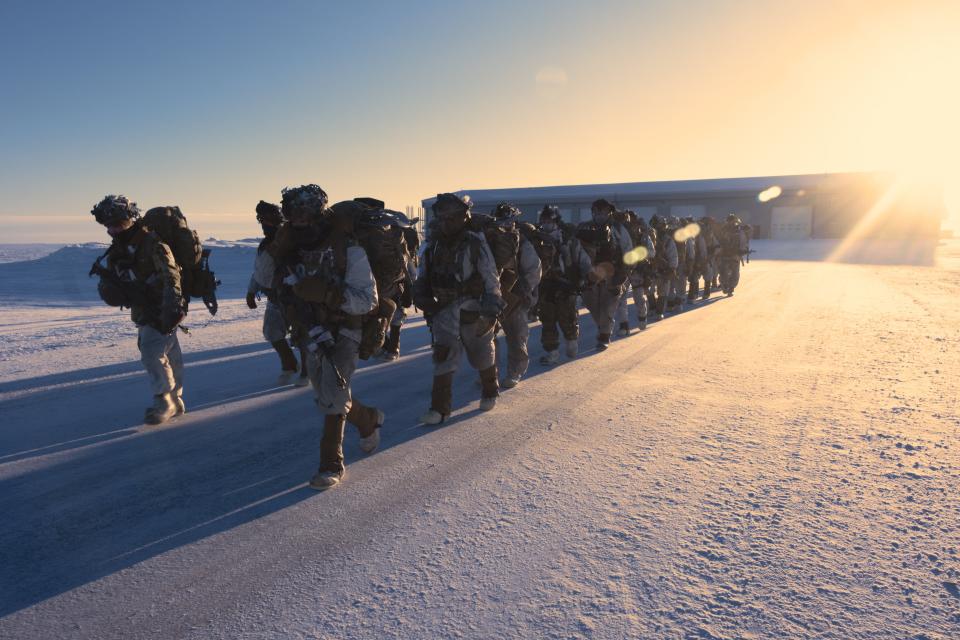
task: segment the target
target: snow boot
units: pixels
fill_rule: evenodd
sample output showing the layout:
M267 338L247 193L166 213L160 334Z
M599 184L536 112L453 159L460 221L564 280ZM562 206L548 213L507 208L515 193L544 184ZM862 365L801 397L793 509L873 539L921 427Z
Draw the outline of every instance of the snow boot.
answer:
M395 360L399 357L399 349L400 333L401 327L397 325L391 325L390 330L384 343L381 356L385 360L390 361Z
M277 379L278 386L285 386L293 384L297 381L298 377L298 372L297 368L292 370L283 370Z
M517 386L519 382L520 378L518 377L507 376L500 385L503 389L511 389Z
M165 393L155 395L153 405L146 410L144 420L147 424L154 425L162 424L176 415L176 404L170 399L170 394Z
M300 373L298 378L294 382L295 387L304 387L310 384L308 368L308 357L310 357L305 349L300 349Z
M552 366L560 363L560 355L559 350L551 350L553 351L548 351L541 357L539 361L541 365Z
M481 411L488 411L494 408L499 394L499 389L496 363L487 368L480 371L480 375L482 386L482 393L480 407Z
M647 319L645 315L644 317L642 317L638 318L639 330L643 331L647 329Z
M325 491L338 485L342 480L345 475L345 469L338 471L318 471L311 479L309 483L309 487L318 491Z
M610 334L599 334L597 338L597 343L596 347L597 351L605 351L609 346L610 338Z
M571 359L576 358L578 354L579 344L578 338L571 340L566 340L566 356Z
M172 398L174 403L175 409L175 413L174 417L178 417L186 413L186 409L185 404L181 396L175 393Z
M431 395L431 408L419 418L423 424L430 425L437 425L442 423L450 414L452 410L452 390L453 372L443 374L435 375L433 379L433 385Z
M365 437L360 436L359 447L364 453L369 454L373 453L378 447L380 443L380 431L385 420L385 415L382 410L376 409L377 418L376 420L377 424L371 434Z
M323 433L320 446L320 468L310 481L310 487L317 490L325 490L337 485L342 479L345 473L345 468L343 464L343 453L342 446L346 421L343 414L325 415Z
M619 325L618 336L622 337L626 337L630 335L630 331L628 322L621 322Z

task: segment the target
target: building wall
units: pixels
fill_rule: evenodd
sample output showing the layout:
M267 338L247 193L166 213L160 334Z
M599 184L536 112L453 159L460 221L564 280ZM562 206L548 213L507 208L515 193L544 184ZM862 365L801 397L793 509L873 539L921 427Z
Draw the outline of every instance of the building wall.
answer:
M652 199L637 197L619 199L601 190L575 200L550 199L549 203L558 206L564 219L575 224L590 220L590 203L597 198L606 197L620 208L631 209L648 220L652 215L669 216L672 211L701 211L717 220L722 220L730 213L736 213L744 223L754 225L756 238L770 238L773 207L810 207L812 211L811 238L838 238L846 236L860 224L857 232L869 237L937 236L945 210L941 190L930 188L905 191L896 198L885 197L891 185L890 179L880 174L862 174L855 176L836 174L821 177L815 188L786 190L779 197L767 202L760 202L755 192L713 194L709 193L680 194ZM545 202L513 201L523 212L523 219L535 223ZM487 214L496 206L497 202L474 199L474 211ZM877 202L886 205L877 208Z

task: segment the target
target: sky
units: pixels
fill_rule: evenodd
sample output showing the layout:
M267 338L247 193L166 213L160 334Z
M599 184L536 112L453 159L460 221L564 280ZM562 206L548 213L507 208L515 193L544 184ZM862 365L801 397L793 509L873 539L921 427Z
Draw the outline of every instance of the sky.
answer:
M202 237L239 238L258 234L253 208L260 199L278 201L281 188L315 181L335 201L369 194L400 210L438 192L466 189L873 170L891 170L943 181L953 228L960 229L960 36L960 2L932 0L640 1L327 2L302 0L181 2L3 0L0 8L0 242L76 242L105 239L88 212L107 193L124 193L144 207L178 203Z

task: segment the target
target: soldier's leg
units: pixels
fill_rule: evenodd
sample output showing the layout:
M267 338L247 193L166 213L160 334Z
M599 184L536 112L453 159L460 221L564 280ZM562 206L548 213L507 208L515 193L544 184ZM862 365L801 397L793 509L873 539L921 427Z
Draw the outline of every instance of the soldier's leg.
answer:
M174 345L177 345L176 355L181 372L182 366L176 332L166 335L149 326L141 326L138 330L138 345L141 355L141 361L147 373L153 397L153 404L145 411L145 421L151 424L159 424L176 415L177 406L174 399L178 388L178 375L174 371L168 356Z
M508 384L512 381L517 381L526 373L529 363L528 341L529 335L529 325L527 320L529 310L528 306L521 306L507 317L503 319L502 323L507 349L507 361L506 376Z
M389 332L383 348L384 356L388 359L394 359L399 356L400 338L400 333L402 325L406 317L406 310L398 304L397 308L390 323Z
M474 368L479 371L481 383L483 400L494 400L499 394L499 388L494 348L494 333L493 328L477 336L479 323L474 316L464 314L464 321L460 326L460 338L469 363ZM485 404L491 404L481 402L481 408L486 408Z
M590 313L591 317L597 328L597 343L605 345L609 342L611 330L612 318L608 317L603 292L607 289L602 285L598 285L594 284L585 288L581 294L584 305Z
M539 316L541 324L541 343L543 350L548 352L555 351L559 348L558 313L558 302L554 299L547 299L542 296L539 305Z
M171 335L172 339L168 353L168 358L174 378L175 386L171 396L176 408L175 415L180 415L186 412L184 403L182 398L183 394L183 388L184 366L182 352L179 341L178 330Z
M634 278L631 285L633 298L640 329L646 329L646 317L648 312L647 303L647 297L640 278Z
M738 286L739 282L741 264L740 264L739 260L733 260L731 266L729 277L729 291L732 293L734 289Z
M451 305L437 313L431 320L432 342L432 354L434 365L434 374L430 409L421 419L427 424L438 424L452 412L452 381L459 364L462 348L460 336L459 311Z
M625 290L623 294L620 296L614 316L615 322L619 325L628 322L628 292Z
M317 407L325 417L323 435L321 441L319 474L330 473L341 476L344 471L342 447L345 417L350 411L352 404L350 382L357 365L359 345L356 341L349 337L341 335L335 342L330 357L313 355L309 360L310 377L314 388ZM338 385L334 364L345 382L344 389Z

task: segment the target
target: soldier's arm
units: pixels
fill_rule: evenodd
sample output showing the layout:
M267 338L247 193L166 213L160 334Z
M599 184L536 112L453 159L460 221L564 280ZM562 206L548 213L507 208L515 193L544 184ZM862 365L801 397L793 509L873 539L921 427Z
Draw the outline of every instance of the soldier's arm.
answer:
M520 275L526 286L526 290L530 292L534 292L539 284L542 276L542 265L538 255L532 244L528 240L521 243L519 262L519 267Z
M174 301L179 304L183 297L181 274L172 252L168 246L157 239L154 245L152 256L154 269L163 283L164 295L164 304L167 304L168 295Z
M374 309L379 304L374 276L372 272L366 252L359 246L347 247L346 272L344 278L343 296L344 300L341 306L342 311L351 315L364 315Z
M486 294L490 294L502 298L499 278L497 274L496 264L491 250L483 234L470 232L479 246L479 254L477 257L477 264L473 266L478 272L482 279L484 284L484 290Z

